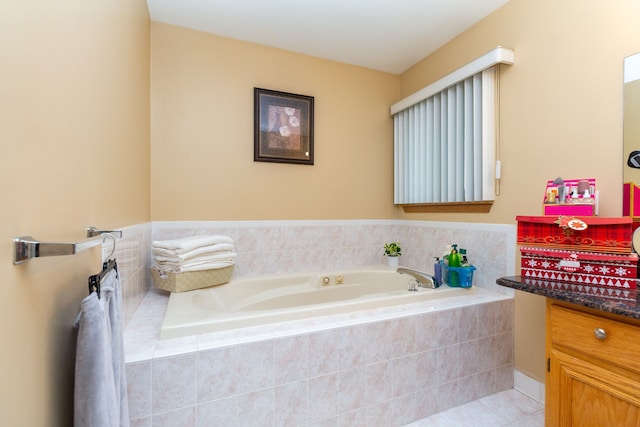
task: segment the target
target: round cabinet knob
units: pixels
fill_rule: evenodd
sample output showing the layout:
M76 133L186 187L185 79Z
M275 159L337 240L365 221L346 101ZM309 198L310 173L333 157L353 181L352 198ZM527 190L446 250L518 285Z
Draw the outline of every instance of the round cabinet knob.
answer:
M322 278L322 282L323 286L326 286L330 284L330 278L326 276Z
M602 340L606 339L607 335L605 330L601 328L597 328L594 330L594 334L597 339Z

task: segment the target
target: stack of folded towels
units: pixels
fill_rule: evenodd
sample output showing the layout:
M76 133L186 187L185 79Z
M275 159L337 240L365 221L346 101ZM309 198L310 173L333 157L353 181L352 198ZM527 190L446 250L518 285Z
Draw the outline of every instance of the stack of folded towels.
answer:
M229 236L213 235L200 235L179 239L152 242L152 251L156 268L161 271L177 273L191 271L198 271L223 268L235 265L235 255L233 241Z

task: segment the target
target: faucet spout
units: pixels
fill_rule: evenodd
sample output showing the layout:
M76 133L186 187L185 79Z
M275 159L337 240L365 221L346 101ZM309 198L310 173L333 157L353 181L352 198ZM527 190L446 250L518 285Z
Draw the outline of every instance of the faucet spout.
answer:
M419 282L419 286L426 288L434 289L440 286L435 278L431 275L427 273L413 269L408 268L404 267L398 267L396 271L402 274L407 274L415 278Z

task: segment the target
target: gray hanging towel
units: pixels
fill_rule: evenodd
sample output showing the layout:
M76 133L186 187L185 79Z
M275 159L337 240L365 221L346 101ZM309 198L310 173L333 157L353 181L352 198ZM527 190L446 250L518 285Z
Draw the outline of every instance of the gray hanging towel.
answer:
M100 297L94 292L82 300L80 312L74 326L78 331L76 355L74 401L74 427L129 427L129 420L123 345L121 318L121 299L119 278L116 270L112 270L105 277L101 284Z

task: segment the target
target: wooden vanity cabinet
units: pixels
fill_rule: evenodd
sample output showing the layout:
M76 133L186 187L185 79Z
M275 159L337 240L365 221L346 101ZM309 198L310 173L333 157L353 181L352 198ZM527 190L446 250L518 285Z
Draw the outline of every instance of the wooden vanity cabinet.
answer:
M547 298L546 343L548 361L546 379L545 426L606 427L640 427L640 321L597 311Z

